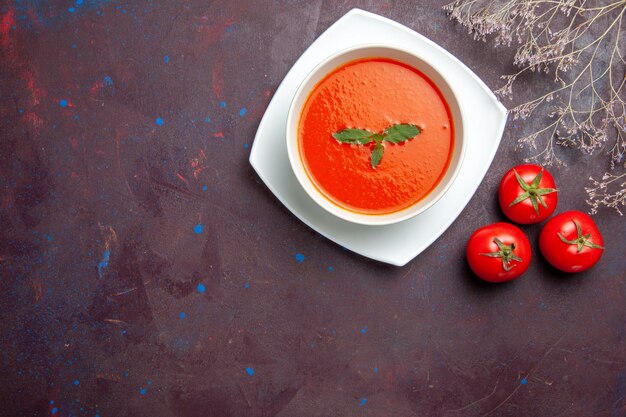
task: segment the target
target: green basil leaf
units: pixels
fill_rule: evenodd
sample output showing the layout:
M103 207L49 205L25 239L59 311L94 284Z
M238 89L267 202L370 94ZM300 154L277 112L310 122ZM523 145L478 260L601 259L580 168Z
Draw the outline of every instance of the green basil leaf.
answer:
M376 168L376 167L380 162L382 158L384 149L384 145L381 143L377 143L374 148L371 155L371 164L372 168Z
M384 140L396 144L400 143L413 138L421 132L421 131L417 126L409 124L396 124L384 130L385 137Z
M374 133L367 130L359 129L344 129L331 135L338 141L343 143L354 144L367 144L373 140L371 137Z

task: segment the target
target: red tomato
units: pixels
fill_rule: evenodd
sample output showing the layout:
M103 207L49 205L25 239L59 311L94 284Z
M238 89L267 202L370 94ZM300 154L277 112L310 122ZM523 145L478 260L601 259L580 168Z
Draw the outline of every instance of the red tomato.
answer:
M511 224L501 222L483 227L475 231L469 239L466 249L466 256L472 270L482 279L491 282L505 282L521 276L527 269L531 260L531 247L528 239L522 230Z
M601 235L593 219L588 215L582 212L573 210L562 213L550 219L544 226L540 234L539 243L540 251L549 263L559 270L566 272L579 272L589 269L598 262L604 252L604 243Z
M498 192L500 205L506 217L517 223L524 224L533 224L544 220L550 216L556 208L558 201L557 191L553 177L548 171L537 165L526 164L514 167L504 175L500 183Z

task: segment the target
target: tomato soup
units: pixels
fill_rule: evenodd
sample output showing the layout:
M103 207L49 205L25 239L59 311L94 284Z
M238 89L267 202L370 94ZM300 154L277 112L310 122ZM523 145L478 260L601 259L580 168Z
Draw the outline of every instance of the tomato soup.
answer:
M445 99L432 81L419 71L400 62L381 58L369 58L348 63L334 70L314 87L303 107L298 128L299 153L308 175L317 188L334 204L355 212L369 214L387 214L410 207L428 195L437 185L447 171L454 145L454 128L450 111ZM384 155L376 167L371 166L375 141L362 145L341 143L332 136L343 129L363 129L380 134L394 124L410 124L418 126L422 132L412 139L396 144L382 140Z

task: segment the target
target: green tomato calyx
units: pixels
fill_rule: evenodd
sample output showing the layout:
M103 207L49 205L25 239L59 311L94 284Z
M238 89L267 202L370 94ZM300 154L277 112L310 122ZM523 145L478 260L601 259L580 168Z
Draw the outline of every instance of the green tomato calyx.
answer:
M513 169L515 175L519 185L525 192L521 194L510 203L508 207L510 207L527 199L530 199L533 208L536 214L539 215L539 203L547 210L547 206L542 196L558 191L557 189L551 188L538 188L540 182L542 178L544 169L543 167L530 184L526 183L523 178L519 175L515 169Z
M499 250L495 252L487 253L481 253L480 255L489 257L500 258L502 259L502 266L505 271L509 271L516 265L510 265L511 261L516 260L514 261L522 262L522 259L514 253L515 247L514 243L507 245L497 238L494 238L493 242L497 245Z
M577 245L577 252L580 253L585 246L590 248L603 250L604 247L593 243L589 241L591 234L583 235L581 226L578 222L572 219L572 222L575 224L577 232L577 238L570 240L567 239L559 233L557 234L561 241L567 244L573 245Z

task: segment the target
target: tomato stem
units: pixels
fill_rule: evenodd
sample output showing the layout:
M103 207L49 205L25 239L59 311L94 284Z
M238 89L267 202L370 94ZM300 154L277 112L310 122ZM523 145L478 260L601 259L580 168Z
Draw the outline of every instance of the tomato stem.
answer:
M538 188L540 182L542 178L544 169L542 167L540 171L529 185L523 179L514 168L513 171L520 186L525 193L521 194L510 203L508 207L510 207L527 199L530 199L532 206L538 216L539 212L539 203L547 210L547 206L542 196L548 194L559 191L557 189L551 188Z
M493 242L497 245L499 250L495 252L487 253L481 253L480 255L489 257L500 258L502 259L502 265L504 270L507 271L511 270L515 265L510 266L510 262L514 260L520 262L523 260L514 253L515 248L515 244L507 245L497 238L494 238Z
M572 219L572 222L575 224L577 232L577 239L568 240L558 232L557 234L561 241L567 244L577 245L577 253L581 252L584 246L590 247L591 248L604 250L604 247L593 243L589 241L591 234L583 235L581 226L578 222Z

